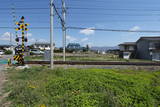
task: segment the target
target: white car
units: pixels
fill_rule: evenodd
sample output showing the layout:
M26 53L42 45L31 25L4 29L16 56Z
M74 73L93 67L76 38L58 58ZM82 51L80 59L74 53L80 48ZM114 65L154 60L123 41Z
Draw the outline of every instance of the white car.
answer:
M1 49L0 51L0 55L3 55L4 53Z
M43 55L45 53L43 51L35 49L34 49L30 51L30 54L33 55Z
M123 54L123 58L128 60L129 58L130 60L131 53L129 52L124 52Z

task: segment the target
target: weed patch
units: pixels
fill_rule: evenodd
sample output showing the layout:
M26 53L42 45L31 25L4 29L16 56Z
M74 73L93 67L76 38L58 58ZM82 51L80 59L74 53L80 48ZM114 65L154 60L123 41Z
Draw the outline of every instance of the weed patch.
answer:
M32 68L18 71L14 69L10 70L9 74L10 76L10 88L9 88L11 92L8 98L12 103L13 107L41 107L42 105L48 107L156 107L160 106L160 71L154 72L141 71L119 70L95 69L66 69L58 68L54 70L51 70L45 67L34 67Z

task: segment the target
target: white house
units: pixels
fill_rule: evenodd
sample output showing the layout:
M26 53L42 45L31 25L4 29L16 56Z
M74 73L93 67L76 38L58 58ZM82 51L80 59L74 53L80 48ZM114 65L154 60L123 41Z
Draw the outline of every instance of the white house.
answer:
M37 48L41 50L50 50L50 43L38 42L37 43L30 45L34 47L32 48Z

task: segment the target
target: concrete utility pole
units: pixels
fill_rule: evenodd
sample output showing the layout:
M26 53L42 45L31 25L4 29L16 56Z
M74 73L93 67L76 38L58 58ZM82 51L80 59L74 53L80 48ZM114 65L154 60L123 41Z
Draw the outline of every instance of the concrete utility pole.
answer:
M63 61L66 61L66 28L65 23L66 25L65 21L66 17L66 11L65 2L66 1L62 0L62 10L63 20L62 24L63 38Z
M51 49L50 53L51 51L50 55L51 53L50 58L50 64L52 70L53 68L54 60L53 56L54 58L54 53L53 40L53 26L54 20L53 22L54 18L54 14L53 13L54 9L53 4L53 0L50 0L50 43L51 47L50 51Z
M16 21L17 17L16 16L15 6L16 5L12 4L13 7L11 8L12 10L13 21L14 25L14 29L17 29L16 28ZM15 30L15 35L17 39L18 37L18 32ZM18 46L18 41L17 44Z

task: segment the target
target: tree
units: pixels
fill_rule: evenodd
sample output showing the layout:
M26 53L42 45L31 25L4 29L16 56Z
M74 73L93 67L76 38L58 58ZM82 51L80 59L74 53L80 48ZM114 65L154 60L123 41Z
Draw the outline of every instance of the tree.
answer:
M86 50L89 51L90 49L88 43L86 46Z

